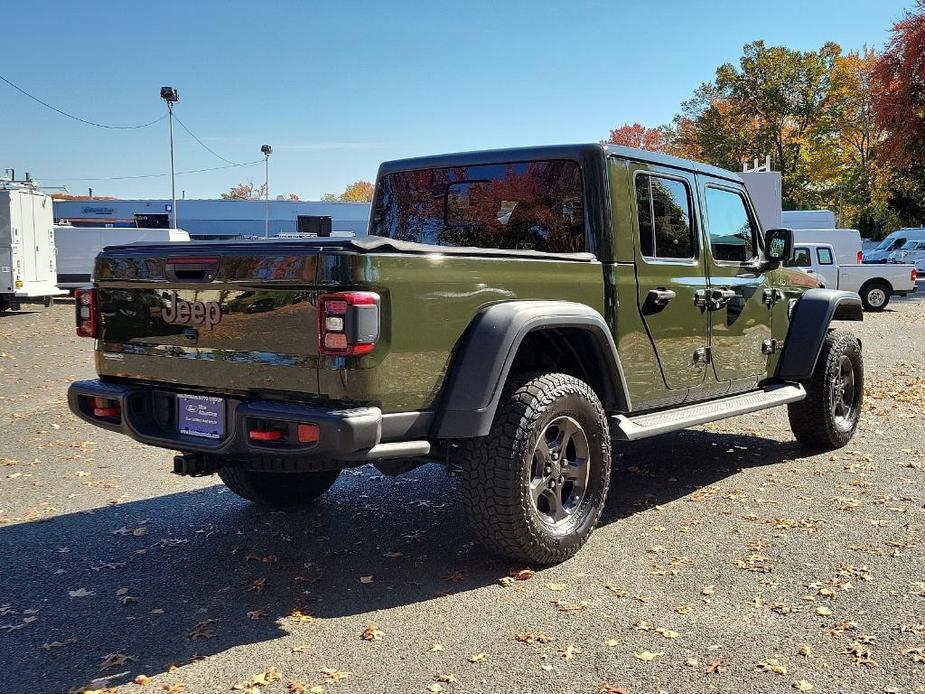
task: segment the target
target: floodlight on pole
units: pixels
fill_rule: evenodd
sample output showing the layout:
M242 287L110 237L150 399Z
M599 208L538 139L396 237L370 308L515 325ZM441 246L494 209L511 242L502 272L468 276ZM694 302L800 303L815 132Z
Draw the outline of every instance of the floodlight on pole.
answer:
M171 173L171 200L172 228L177 228L177 214L175 176L175 164L173 130L173 106L179 99L179 95L178 90L172 87L166 86L161 88L160 93L160 97L166 102L168 109L169 131L170 151Z
M272 153L272 146L265 144L261 146L261 151L264 155L265 159L265 238L269 236L269 158Z

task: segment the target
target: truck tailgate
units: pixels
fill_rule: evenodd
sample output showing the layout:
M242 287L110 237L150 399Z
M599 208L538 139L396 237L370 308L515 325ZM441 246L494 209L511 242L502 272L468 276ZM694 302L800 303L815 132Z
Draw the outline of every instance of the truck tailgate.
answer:
M900 293L913 291L916 285L913 273L915 269L915 265L877 264L868 264L864 265L853 265L839 266L839 279L838 288L858 292L864 284L871 280L877 280L886 281L892 288L893 292Z
M285 391L307 395L318 393L317 317L313 299L319 249L309 244L245 243L193 244L189 245L137 244L107 248L97 259L95 273L101 312L100 347L95 354L100 375L163 382L225 392Z

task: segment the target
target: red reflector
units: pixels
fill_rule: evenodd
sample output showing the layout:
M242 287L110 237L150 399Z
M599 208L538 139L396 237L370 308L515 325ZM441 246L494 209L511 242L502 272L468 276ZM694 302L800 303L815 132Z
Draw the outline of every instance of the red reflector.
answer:
M324 336L324 348L328 350L345 351L348 346L348 342L346 334L342 333L326 333Z
M253 430L249 432L249 437L251 440L264 441L276 441L282 439L284 435L284 432L279 430L261 431L257 430Z
M93 409L94 415L98 417L117 417L121 416L121 408L118 406L112 406L114 407L101 408L97 407Z
M303 424L299 423L297 428L298 430L298 441L301 443L316 443L319 439L319 429L317 425L313 424Z

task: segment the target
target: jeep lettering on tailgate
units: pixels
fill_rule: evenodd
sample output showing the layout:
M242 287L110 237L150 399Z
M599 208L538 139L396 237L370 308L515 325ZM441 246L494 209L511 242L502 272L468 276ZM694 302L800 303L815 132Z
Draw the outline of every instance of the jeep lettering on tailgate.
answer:
M188 302L178 297L176 292L172 292L171 304L162 311L161 315L165 323L179 325L202 325L211 330L216 325L220 323L222 315L220 306L218 302L206 302L198 301Z

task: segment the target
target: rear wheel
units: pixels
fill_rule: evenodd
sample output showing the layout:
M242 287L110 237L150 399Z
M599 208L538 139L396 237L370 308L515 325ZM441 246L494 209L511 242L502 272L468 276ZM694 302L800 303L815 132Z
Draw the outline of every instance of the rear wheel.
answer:
M276 508L286 508L307 504L323 494L333 485L339 475L339 471L306 472L302 473L283 473L252 471L232 466L227 466L218 469L218 475L227 487L238 496L264 506Z
M890 300L892 292L890 287L885 282L874 281L862 287L860 294L864 309L868 311L881 311L885 309Z
M798 441L809 446L831 450L845 446L851 440L858 426L863 400L864 374L860 343L854 335L840 331L834 331L827 334L812 378L804 384L808 395L804 400L788 405L788 412L791 429Z
M536 564L551 564L570 558L587 541L602 512L607 494L611 463L610 440L606 414L594 391L584 382L565 374L554 373L522 377L508 387L500 403L489 436L472 441L462 462L462 485L463 503L475 533L484 545L497 553Z

